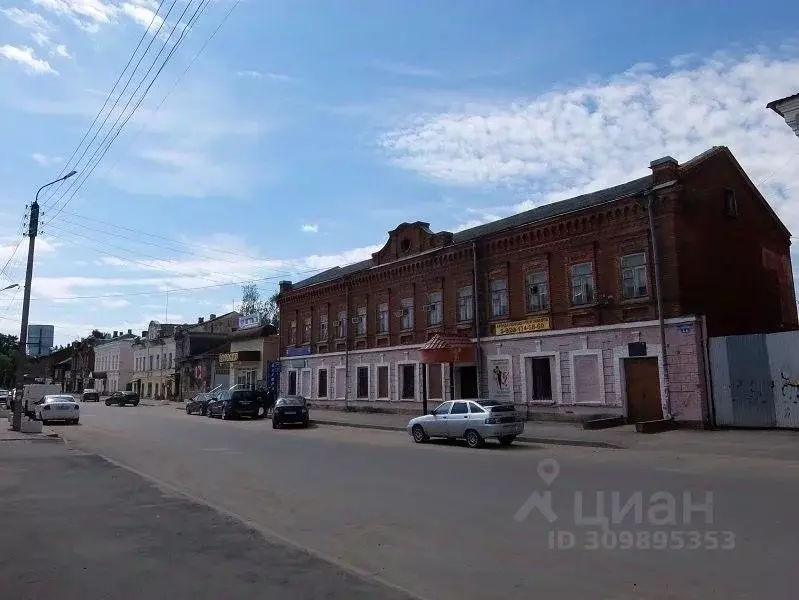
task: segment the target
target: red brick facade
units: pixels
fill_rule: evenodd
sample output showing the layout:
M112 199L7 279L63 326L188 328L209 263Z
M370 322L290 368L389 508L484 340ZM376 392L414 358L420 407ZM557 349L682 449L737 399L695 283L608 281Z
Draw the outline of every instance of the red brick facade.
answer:
M283 286L279 299L281 315L281 356L288 347L311 344L311 354L424 343L433 333L461 331L473 337L478 333L474 321L458 320L458 290L473 285L476 248L478 323L481 337L494 335L496 323L520 321L532 316L549 317L552 330L650 320L657 318L653 258L645 193L654 186L655 233L659 245L664 316L706 315L709 336L797 329L797 317L790 258L790 236L728 150L719 146L680 166L673 160L655 161L652 176L605 192L608 199L586 201L586 206L524 223L524 217L482 234L480 227L458 234L431 232L425 223L403 224L389 234L389 240L370 263L311 279L329 279L312 285ZM544 307L530 307L527 277L534 272L549 290ZM492 281L506 282L508 314L492 315L492 301L500 309L504 307L502 291L492 295ZM403 300L413 305L413 327L403 329ZM388 304L388 332L379 331L379 306ZM435 323L439 308L434 308L431 325L427 308L441 292L441 323ZM346 316L346 336L337 335L338 314ZM327 338L320 339L320 323L327 314ZM593 291L582 288L580 282L593 278ZM365 312L365 332L355 321Z

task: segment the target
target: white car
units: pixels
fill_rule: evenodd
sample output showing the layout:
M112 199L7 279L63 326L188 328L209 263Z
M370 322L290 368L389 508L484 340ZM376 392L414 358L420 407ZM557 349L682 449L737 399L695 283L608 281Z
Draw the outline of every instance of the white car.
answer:
M470 448L476 448L482 446L485 439L494 438L503 446L509 446L524 430L524 419L517 413L514 405L489 400L471 399L459 399L444 402L429 414L411 419L406 428L416 443L422 443L433 437L456 439L464 439Z
M46 395L34 404L34 408L35 418L46 424L52 421L63 421L73 424L78 424L80 416L79 405L71 395Z

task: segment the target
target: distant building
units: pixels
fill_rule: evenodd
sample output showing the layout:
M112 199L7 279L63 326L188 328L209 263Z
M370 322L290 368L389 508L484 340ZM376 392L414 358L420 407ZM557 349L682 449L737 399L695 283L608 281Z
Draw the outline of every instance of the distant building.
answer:
M127 335L120 331L114 331L111 338L99 342L95 348L95 359L93 375L95 382L95 387L101 394L114 392L127 389L133 376L134 364L134 354L133 345L138 339L129 328Z
M766 106L775 112L785 120L797 136L799 136L799 93L771 102Z
M54 342L54 325L37 325L33 324L28 326L27 343L28 351L28 355L32 357L46 356L52 353Z

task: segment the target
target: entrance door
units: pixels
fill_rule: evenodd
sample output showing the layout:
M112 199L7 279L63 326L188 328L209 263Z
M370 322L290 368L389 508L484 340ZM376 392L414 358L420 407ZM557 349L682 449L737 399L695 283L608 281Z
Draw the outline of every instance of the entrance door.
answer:
M537 401L552 401L552 380L551 373L550 358L546 357L537 357L531 359L530 369L531 367L532 391L532 400Z
M625 358L624 367L626 381L627 403L627 418L632 423L659 419L663 418L661 399L658 363L658 358Z
M478 397L477 372L477 366L462 366L458 368L459 372L460 394L460 398L474 399Z
M287 395L292 396L297 394L297 370L290 370L288 373L288 388Z

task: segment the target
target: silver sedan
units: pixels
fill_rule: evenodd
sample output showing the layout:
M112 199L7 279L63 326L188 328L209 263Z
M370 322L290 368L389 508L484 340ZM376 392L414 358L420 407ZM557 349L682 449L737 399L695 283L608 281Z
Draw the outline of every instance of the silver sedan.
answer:
M510 445L524 430L524 420L518 415L513 405L490 401L461 399L444 402L429 414L411 419L407 428L409 433L417 443L422 443L433 437L456 439L464 439L470 448L481 447L485 439L494 438L502 445Z
M34 410L36 418L44 424L53 421L64 421L68 423L75 424L79 423L80 414L79 405L71 395L46 395L34 404Z

